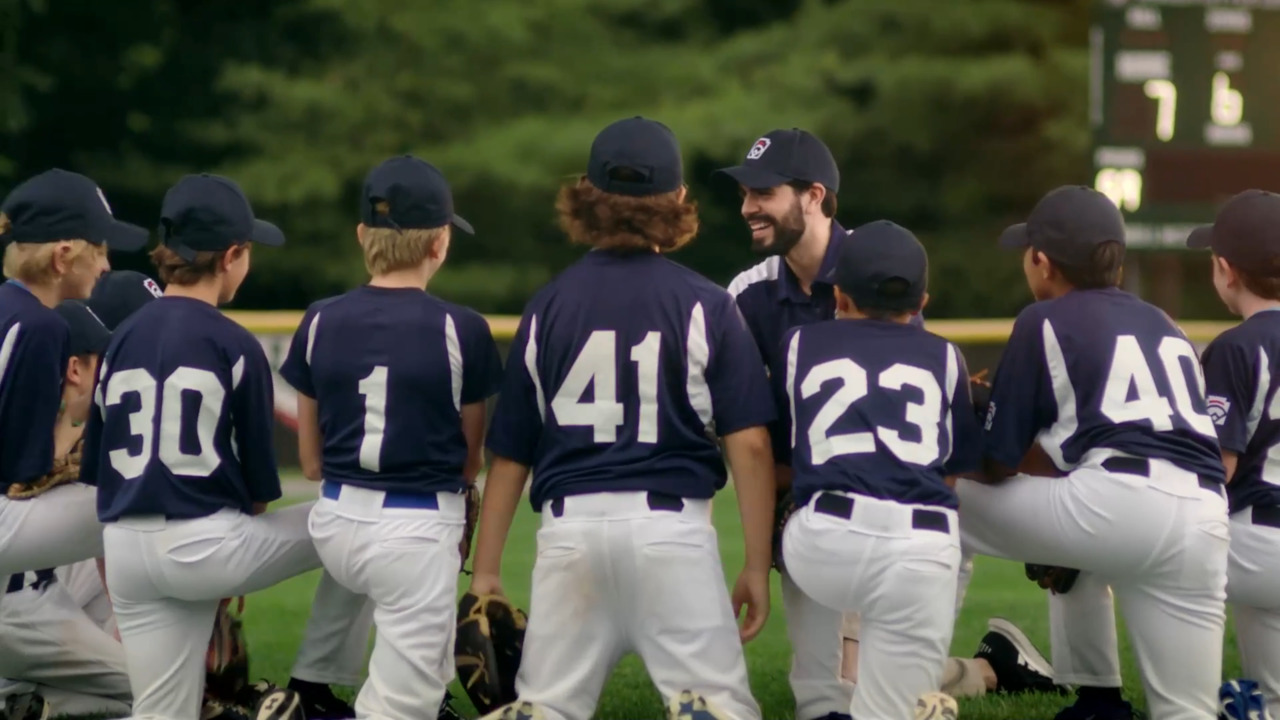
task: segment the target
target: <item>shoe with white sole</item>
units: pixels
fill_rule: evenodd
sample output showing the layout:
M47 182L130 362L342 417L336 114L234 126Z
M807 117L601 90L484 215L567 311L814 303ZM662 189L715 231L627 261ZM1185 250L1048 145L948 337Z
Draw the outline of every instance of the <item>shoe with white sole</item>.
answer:
M1046 692L1066 695L1068 690L1054 683L1052 666L1023 632L1011 622L1002 618L991 618L988 623L988 632L982 639L974 657L987 660L998 678L996 692L1011 694L1030 692Z

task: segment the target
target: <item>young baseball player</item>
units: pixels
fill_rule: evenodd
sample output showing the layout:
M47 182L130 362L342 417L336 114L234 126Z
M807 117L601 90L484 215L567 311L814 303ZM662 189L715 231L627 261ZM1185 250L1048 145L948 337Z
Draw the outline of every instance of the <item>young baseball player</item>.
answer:
M93 312L109 330L113 331L131 314L154 299L162 296L163 292L154 279L140 272L128 270L115 270L106 273L98 279L86 303Z
M783 535L784 564L801 590L827 608L860 613L860 673L849 711L852 718L912 719L921 695L938 689L954 626L960 551L955 495L947 479L979 468L981 435L970 395L966 362L954 344L909 323L927 301L927 256L922 244L907 230L886 220L862 225L843 241L832 272L838 319L793 328L784 336L785 376L778 378L788 399L793 497L797 508Z
M107 248L138 250L147 242L146 230L114 220L103 195L94 182L82 175L54 169L33 177L16 187L0 205L0 245L4 246L3 270L8 281L0 285L0 579L15 573L60 566L102 555L101 529L95 518L93 489L72 484L24 502L5 498L10 485L34 481L50 473L55 457L54 436L63 390L63 371L69 363L68 327L53 308L62 300L88 297L96 279L108 269Z
M130 675L134 716L188 720L200 716L206 650L218 604L224 598L244 595L321 566L307 528L308 503L264 514L266 504L281 496L272 443L272 386L269 366L259 341L216 308L232 299L250 268L250 241L277 247L285 241L279 228L255 218L248 200L232 180L212 175L188 175L165 193L160 222L163 243L151 255L166 288L164 296L135 313L117 328L101 364L94 403L86 430L81 480L97 484L99 517L103 524L107 580ZM317 682L333 679L355 685L369 632L363 599L326 576L322 577L293 676ZM272 690L258 705L273 717L290 716L304 701L294 691Z
M768 258L737 276L729 286L773 378L785 376L783 336L789 329L835 318L836 304L832 275L840 249L849 233L835 218L840 174L833 155L821 140L805 130L776 129L756 140L740 165L718 171L734 181L742 198L741 213L752 233L752 249ZM790 682L796 701L795 717L801 720L833 720L846 717L853 685L857 680L859 623L858 613L838 613L802 593L783 566L780 571L788 633L793 653ZM950 657L943 672L943 691L956 696L974 696L997 690L1012 693L1053 688L1052 669L1017 626L1005 620L992 620L975 659ZM778 421L770 429L780 491L789 487L789 439ZM780 421L789 412L789 403L779 384L774 386ZM960 597L971 570L971 562L962 562ZM923 314L913 313L908 323L923 327ZM787 501L781 491L779 502Z
M500 592L501 551L531 468L530 504L541 514L528 627L516 686L521 702L494 713L504 718L538 716L553 720L588 720L613 666L628 652L639 654L671 713L687 719L757 720L761 713L750 692L742 646L759 632L767 616L774 467L766 428L775 412L760 357L731 295L662 255L686 244L698 230L696 207L687 199L678 141L662 123L638 117L610 124L593 141L586 176L561 191L556 208L571 240L592 249L531 299L519 325L487 443L495 455L487 477L470 591L479 595ZM709 500L724 485L726 456L736 485L746 543L746 564L731 596L726 591ZM741 629L735 627L735 615L745 604L748 610Z
M458 551L465 521L465 490L480 470L487 398L498 392L502 363L486 320L472 310L439 300L424 290L445 260L454 226L471 234L470 224L454 215L450 188L441 172L421 159L405 156L390 159L372 170L365 180L362 220L357 232L370 282L346 294L314 303L304 316L280 373L299 393L299 446L304 471L311 480L323 480L322 497L311 512L310 531L325 567L342 585L374 600L376 636L367 679L354 705L358 718L418 718L426 708L440 708L454 674L452 638L456 620L457 580L462 560Z
M1119 289L1125 239L1123 218L1109 198L1087 187L1069 186L1050 191L1034 208L1026 222L1006 229L999 244L1023 252L1023 269L1037 302L1019 314L994 379L985 430L985 463L981 481L961 479L958 483L963 541L976 552L1027 562L1077 568L1112 586L1127 622L1153 718L1216 718L1221 665L1228 540L1222 463L1195 349L1164 312ZM1037 456L1052 480L1013 470L1033 466Z

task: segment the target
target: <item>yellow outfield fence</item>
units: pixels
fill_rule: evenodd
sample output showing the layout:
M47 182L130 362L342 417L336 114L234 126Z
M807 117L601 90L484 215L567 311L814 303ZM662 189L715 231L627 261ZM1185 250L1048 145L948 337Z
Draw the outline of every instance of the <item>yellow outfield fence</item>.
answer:
M994 318L990 319L953 319L927 320L927 326L929 330L959 344L999 344L1007 340L1013 321L1009 318ZM254 333L260 335L279 335L292 334L300 323L303 313L299 311L226 311L227 315ZM1207 343L1234 323L1215 321L1183 321L1178 324L1193 342ZM513 337L519 322L519 316L486 316L496 340L509 342Z

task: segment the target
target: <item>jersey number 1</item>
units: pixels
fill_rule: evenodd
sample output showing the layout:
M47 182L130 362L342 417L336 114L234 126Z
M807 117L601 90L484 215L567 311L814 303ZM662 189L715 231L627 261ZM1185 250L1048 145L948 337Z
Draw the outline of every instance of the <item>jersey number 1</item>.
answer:
M362 438L359 450L358 461L361 468L375 473L380 472L380 459L386 423L387 382L388 366L374 366L370 374L358 382L358 393L364 397L365 407Z
M616 331L592 331L550 404L560 426L588 426L593 428L593 440L597 443L612 443L617 441L617 430L624 422L624 405L617 400L617 386ZM636 365L639 406L637 441L643 443L656 443L658 438L658 365L661 337L660 332L652 331L630 349L630 358ZM593 387L594 400L587 402L581 401L589 385Z

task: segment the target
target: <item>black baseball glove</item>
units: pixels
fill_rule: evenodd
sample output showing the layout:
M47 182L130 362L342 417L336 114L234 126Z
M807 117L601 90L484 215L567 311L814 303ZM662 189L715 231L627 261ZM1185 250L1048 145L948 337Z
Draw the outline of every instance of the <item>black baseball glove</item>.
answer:
M987 415L990 402L991 390L991 383L985 379L988 371L985 369L969 378L972 403L980 427L985 425Z
M485 715L518 699L515 689L515 680L521 659L527 616L501 595L478 596L467 591L459 601L457 617L458 621L455 646L455 665L463 688L480 714Z
M1057 594L1064 594L1072 588L1079 575L1080 570L1054 566L1026 563L1025 568L1026 575L1029 580L1037 583L1041 588L1049 590Z

